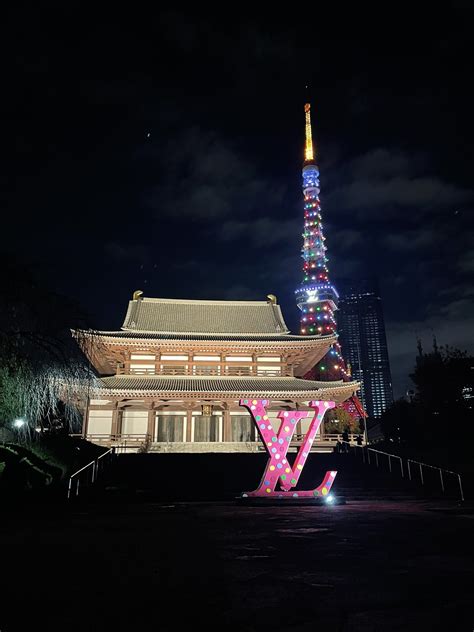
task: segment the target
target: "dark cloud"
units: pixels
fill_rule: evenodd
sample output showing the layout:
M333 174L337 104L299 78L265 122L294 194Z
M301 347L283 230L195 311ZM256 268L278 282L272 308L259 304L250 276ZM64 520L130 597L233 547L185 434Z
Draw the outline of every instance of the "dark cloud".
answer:
M106 256L109 256L118 261L124 262L132 260L144 261L148 261L150 257L149 249L141 245L133 245L133 243L126 242L122 243L114 242L105 243L104 249Z
M159 171L160 183L151 187L145 195L145 204L154 211L158 220L166 217L192 219L211 223L228 216L237 217L250 217L264 213L275 205L280 206L285 192L285 187L263 178L250 158L237 151L228 140L223 139L214 132L195 128L182 131L161 148L156 157ZM221 231L222 235L231 234L232 228Z
M359 218L384 219L389 215L392 219L404 207L415 207L422 212L442 212L447 206L451 210L457 205L470 201L473 197L472 191L466 190L435 177L409 177L398 176L390 178L382 178L370 177L366 180L352 180L329 194L327 201L332 207L342 209L347 213L357 209Z
M288 241L288 236L294 232L295 226L294 220L276 220L270 217L258 217L260 218L243 221L230 220L223 223L220 229L220 236L223 241L231 241L236 240L249 243L253 246L260 247L263 253L268 253L269 249L276 244L283 243Z
M331 278L379 276L397 395L402 393L415 357L417 332L428 346L434 330L441 344L471 345L474 299L472 292L474 215L472 209L473 120L469 78L472 55L471 21L451 10L411 17L401 30L382 20L376 33L363 34L355 23L326 20L317 37L302 35L301 11L270 12L255 7L251 15L227 17L197 7L193 13L171 10L139 16L132 9L82 23L78 14L60 30L41 10L23 13L8 29L11 73L4 78L5 105L13 143L2 137L9 160L2 177L4 248L39 266L50 284L94 309L97 326L109 328L119 322L132 290L142 288L151 296L253 299L275 293L281 301L288 324L296 330L299 314L294 302L294 289L301 279L302 212L301 169L304 126L302 105L307 97L313 102L314 133L321 170L321 198Z
M437 242L441 242L443 238L436 229L428 227L424 228L423 227L415 229L407 229L402 232L394 232L387 234L384 240L384 244L393 251L400 253L405 253L409 251L417 251L428 248L433 248Z

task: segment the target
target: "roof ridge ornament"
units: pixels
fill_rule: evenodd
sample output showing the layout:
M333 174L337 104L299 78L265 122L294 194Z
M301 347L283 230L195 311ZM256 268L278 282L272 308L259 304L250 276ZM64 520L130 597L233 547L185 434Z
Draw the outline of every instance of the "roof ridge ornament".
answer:
M133 292L133 295L132 300L137 300L141 299L143 295L143 291L139 290L137 290Z

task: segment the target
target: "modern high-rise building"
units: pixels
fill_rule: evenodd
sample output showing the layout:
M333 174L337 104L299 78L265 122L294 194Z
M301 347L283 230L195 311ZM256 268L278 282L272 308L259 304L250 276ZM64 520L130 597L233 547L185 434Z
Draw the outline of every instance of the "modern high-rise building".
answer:
M339 339L346 362L350 365L353 378L361 382L361 397L364 408L370 418L379 418L384 410L393 402L393 392L382 304L376 280L340 280L338 284L340 295L337 315Z

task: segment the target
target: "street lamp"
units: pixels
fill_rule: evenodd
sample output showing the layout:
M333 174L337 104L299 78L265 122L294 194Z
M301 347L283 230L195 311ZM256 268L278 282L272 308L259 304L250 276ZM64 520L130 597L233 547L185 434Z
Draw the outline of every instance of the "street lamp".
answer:
M19 419L15 419L13 423L14 427L18 428L22 428L25 424L26 423L24 419L18 418Z

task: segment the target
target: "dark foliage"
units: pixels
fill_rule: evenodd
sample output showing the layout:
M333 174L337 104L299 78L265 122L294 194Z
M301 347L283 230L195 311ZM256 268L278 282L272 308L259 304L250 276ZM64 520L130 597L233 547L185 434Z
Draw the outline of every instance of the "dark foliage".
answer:
M79 393L90 377L89 365L71 334L71 328L86 327L86 318L78 306L67 299L52 292L38 281L32 271L9 257L0 258L0 268L2 272L2 299L0 306L0 426L10 427L15 418L23 418L30 428L49 425L59 416L71 423L76 406L71 397L74 390Z
M409 401L402 399L397 401L385 411L380 422L386 439L417 450L421 448L430 449L434 448L445 449L447 445L455 445L455 449L459 448L456 436L470 429L474 420L474 358L457 349L446 347L438 348L435 341L432 352L425 353L420 349L413 372L410 376L416 387L414 397Z

